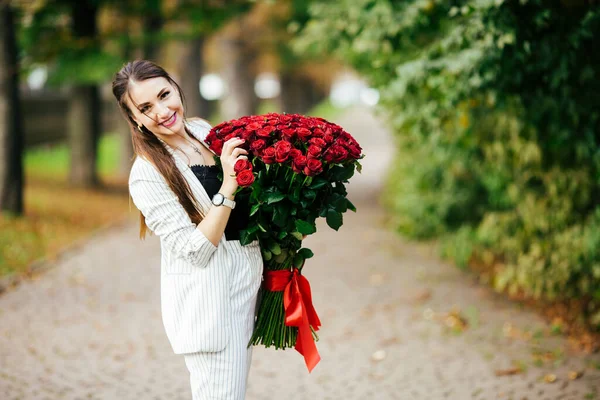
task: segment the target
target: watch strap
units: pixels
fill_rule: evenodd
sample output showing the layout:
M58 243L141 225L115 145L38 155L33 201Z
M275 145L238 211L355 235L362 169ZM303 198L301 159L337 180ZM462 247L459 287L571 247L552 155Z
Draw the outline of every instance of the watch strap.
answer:
M223 204L224 205L232 209L234 209L236 204L236 202L227 198L224 195Z

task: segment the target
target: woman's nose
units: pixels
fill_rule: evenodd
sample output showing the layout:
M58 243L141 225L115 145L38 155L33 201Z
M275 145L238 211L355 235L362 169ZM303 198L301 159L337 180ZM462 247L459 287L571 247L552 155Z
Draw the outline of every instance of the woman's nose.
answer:
M160 121L164 120L166 118L170 117L170 111L168 107L166 105L159 103L156 107L156 116L159 120Z

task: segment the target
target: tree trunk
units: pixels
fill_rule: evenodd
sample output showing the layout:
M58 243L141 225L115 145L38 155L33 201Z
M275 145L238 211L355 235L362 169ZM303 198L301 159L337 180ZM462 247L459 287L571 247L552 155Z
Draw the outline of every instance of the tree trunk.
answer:
M143 17L143 29L144 33L143 46L143 55L144 59L159 63L158 59L161 47L159 43L158 34L161 30L164 23L161 12L161 0L146 0L146 11Z
M324 95L309 78L297 74L292 71L281 73L280 82L281 88L280 103L282 112L303 114L307 112L320 101L324 98Z
M211 104L201 96L199 89L199 82L204 72L205 67L204 65L203 50L205 39L202 35L186 44L185 53L181 64L180 79L182 89L185 95L185 104L186 102L185 112L187 117L196 117L209 118L212 111Z
M100 135L100 111L101 104L97 86L95 85L80 85L73 88L71 92L68 120L68 126L71 156L70 181L72 185L83 187L91 187L98 186L99 182L96 168L98 143Z
M253 54L243 39L244 31L242 24L243 20L232 31L232 33L227 35L220 39L219 44L221 48L221 54L223 61L223 75L228 89L220 104L222 118L225 120L236 118L246 115L256 114L258 106L258 100L254 92L254 77L251 71L251 65L253 61Z
M18 84L18 68L13 11L9 5L4 2L0 4L0 210L9 212L15 215L22 215L24 210L23 199L24 176L23 171L23 129Z
M70 183L75 186L86 187L93 187L99 184L96 167L98 142L101 130L101 102L97 85L76 84L72 89L69 104L68 127L71 156L70 175ZM88 0L73 2L73 32L74 36L83 40L96 40L97 30L96 22L98 7L96 2Z

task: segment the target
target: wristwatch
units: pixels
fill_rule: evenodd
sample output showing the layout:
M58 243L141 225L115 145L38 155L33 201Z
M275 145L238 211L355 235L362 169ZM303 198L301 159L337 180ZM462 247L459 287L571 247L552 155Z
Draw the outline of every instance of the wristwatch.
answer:
M218 206L224 205L232 209L234 209L235 208L236 202L232 200L226 198L222 193L217 193L213 196L212 201L213 205Z

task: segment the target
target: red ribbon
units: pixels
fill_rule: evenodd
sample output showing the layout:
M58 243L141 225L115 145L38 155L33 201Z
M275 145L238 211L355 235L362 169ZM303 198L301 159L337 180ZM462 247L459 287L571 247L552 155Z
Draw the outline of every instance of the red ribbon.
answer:
M312 303L311 291L309 283L305 277L301 275L299 269L295 268L292 271L288 270L265 270L264 277L265 277L264 284L266 289L270 291L284 291L285 325L298 327L298 333L295 348L304 357L309 373L318 364L321 359L312 336L311 325L316 332L319 328L321 323L315 310Z

